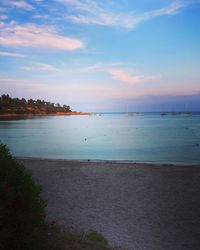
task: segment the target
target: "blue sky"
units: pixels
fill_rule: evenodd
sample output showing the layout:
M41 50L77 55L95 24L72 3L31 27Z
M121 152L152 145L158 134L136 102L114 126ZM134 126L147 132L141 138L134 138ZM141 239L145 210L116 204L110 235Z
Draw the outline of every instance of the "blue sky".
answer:
M156 111L189 109L199 111L200 109L200 0L182 0L178 1L164 0L120 0L116 1L112 0L28 0L24 1L8 0L2 0L0 7L0 92L9 94L13 97L39 98L51 101L69 104L73 110L94 111L125 111L127 105L131 111Z

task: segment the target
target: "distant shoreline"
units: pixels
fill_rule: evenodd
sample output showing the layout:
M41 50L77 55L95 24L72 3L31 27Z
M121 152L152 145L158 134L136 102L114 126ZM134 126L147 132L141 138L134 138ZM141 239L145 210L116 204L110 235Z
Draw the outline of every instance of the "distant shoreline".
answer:
M145 161L125 160L117 160L97 159L73 159L55 158L51 158L45 157L47 158L28 156L15 156L16 159L19 160L35 161L46 162L46 161L51 162L71 162L79 164L80 163L107 164L127 165L138 166L149 166L149 167L153 166L173 167L185 167L192 166L196 167L196 166L200 167L200 161L199 163L181 162L177 162L157 161L159 162L151 161Z
M0 117L9 117L26 116L61 116L68 115L66 116L73 115L93 115L100 114L98 115L107 114L125 114L131 116L142 116L145 114L154 114L154 113L162 115L162 113L160 112L139 112L141 113L133 112L96 112L84 112L72 111L70 112L65 112L47 113L21 113L23 114L17 113L10 113L0 114ZM176 115L181 115L186 116L200 114L200 111L196 112L191 112L190 114L183 112L176 112ZM167 112L164 114L168 115L172 114L173 115L175 114L172 112Z
M48 114L39 113L37 114L33 113L23 114L15 114L11 113L11 114L8 113L4 114L0 114L0 117L8 117L23 116L57 116L72 115L92 115L92 113L86 112L79 112L74 111L70 112L60 112Z

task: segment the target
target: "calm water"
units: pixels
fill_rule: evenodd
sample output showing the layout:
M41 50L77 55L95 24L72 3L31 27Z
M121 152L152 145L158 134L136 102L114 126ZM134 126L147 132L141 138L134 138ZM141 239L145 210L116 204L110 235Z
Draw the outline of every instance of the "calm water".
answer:
M119 114L106 114L90 116L62 116L36 117L33 119L9 120L0 120L0 140L8 145L15 156L66 159L85 159L108 160L128 160L150 162L169 162L200 163L200 114L195 114L188 116L178 115L174 116L170 114L166 116L162 116L159 114L145 114L142 116L131 116Z

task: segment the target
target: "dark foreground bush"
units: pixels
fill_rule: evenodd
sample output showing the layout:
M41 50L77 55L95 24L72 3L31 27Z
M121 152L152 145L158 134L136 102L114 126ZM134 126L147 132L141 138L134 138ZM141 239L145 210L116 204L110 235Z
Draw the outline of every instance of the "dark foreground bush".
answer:
M36 250L43 249L43 243L45 236L45 202L40 197L41 189L35 184L30 173L12 157L8 149L5 145L0 144L0 249L7 250Z

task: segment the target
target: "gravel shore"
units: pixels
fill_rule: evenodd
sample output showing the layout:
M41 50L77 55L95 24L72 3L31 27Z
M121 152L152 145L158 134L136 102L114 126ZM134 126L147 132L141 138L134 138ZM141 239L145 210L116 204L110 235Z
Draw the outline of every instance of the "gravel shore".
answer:
M55 160L23 159L19 159L26 167L32 171L35 179L43 188L43 195L48 202L48 206L47 211L49 220L55 221L73 232L82 233L92 229L102 233L109 241L111 245L123 247L123 249L138 250L200 250L200 166L182 166L126 163L106 162L90 162Z

